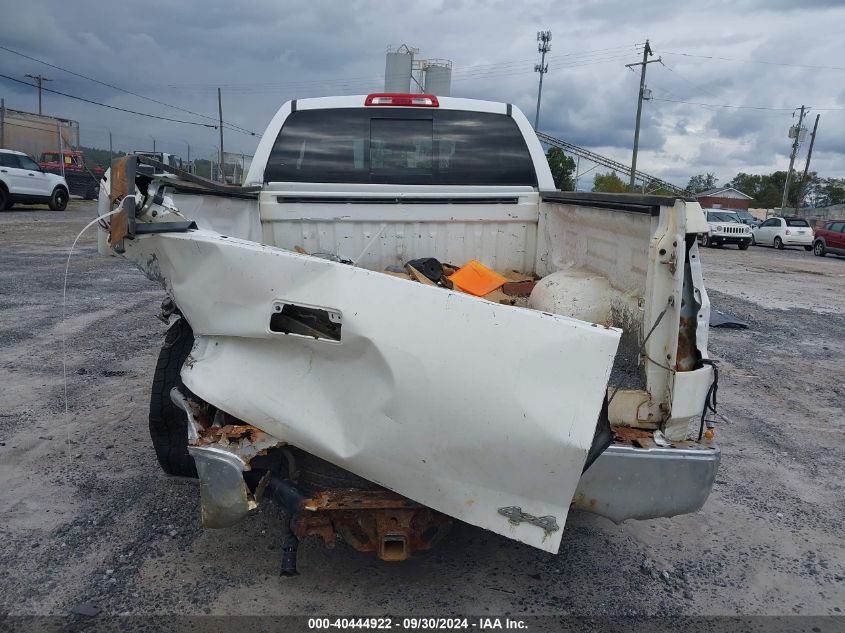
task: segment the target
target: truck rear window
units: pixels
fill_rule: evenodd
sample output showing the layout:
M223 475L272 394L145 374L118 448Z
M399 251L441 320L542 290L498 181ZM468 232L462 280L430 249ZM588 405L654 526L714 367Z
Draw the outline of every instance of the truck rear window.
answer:
M288 117L277 138L269 158L264 177L265 182L357 183L462 185L509 185L536 186L537 181L533 163L523 136L513 119L503 114L440 110L418 110L410 108L350 108L296 111Z

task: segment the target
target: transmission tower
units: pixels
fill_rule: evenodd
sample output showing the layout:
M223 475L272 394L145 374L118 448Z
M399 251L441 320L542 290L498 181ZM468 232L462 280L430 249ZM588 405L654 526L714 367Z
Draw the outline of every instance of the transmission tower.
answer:
M540 107L543 81L543 77L548 71L548 66L545 62L546 53L551 50L550 40L553 38L550 30L537 32L538 50L541 54L541 59L539 64L535 64L534 70L540 74L537 101L534 128L536 132L538 130Z

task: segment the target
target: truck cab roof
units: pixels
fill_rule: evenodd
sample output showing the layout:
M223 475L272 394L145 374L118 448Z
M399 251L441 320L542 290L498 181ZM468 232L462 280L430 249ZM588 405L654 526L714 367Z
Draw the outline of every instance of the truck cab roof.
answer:
M460 123L465 152L474 148L483 155L481 143L490 130L489 121L498 117L509 117L517 129L523 155L527 152L537 179L529 185L535 190L547 191L556 189L541 144L524 114L515 106L505 103L472 99L415 94L376 93L369 95L333 96L288 101L282 105L268 125L258 145L244 185L262 185L266 182L287 181L282 177L271 176L265 173L274 151L278 151L280 133L290 118L305 111L334 110L347 112L356 110L372 112L371 120L394 119L402 118L401 113L408 112L408 119L418 120L455 118L461 113L478 114L479 124L473 125L472 116ZM427 183L421 181L395 183L412 186L463 185L471 183L449 183L437 182ZM359 180L349 182L348 186L361 186L368 184L388 185L395 181L363 183ZM512 186L516 184L503 178L501 186ZM309 143L316 144L317 138L308 138ZM449 117L437 114L448 110ZM350 149L360 154L364 148ZM485 182L471 184L497 185ZM387 145L393 139L385 138ZM496 180L492 174L488 180ZM445 160L441 152L440 161ZM501 157L501 150L495 154ZM308 148L303 144L303 152Z

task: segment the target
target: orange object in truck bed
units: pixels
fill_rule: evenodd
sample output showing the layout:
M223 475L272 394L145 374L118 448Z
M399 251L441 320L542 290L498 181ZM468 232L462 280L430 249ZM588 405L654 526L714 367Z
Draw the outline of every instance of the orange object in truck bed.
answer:
M471 260L452 275L447 278L462 291L478 296L482 296L492 292L503 285L508 280L476 260Z

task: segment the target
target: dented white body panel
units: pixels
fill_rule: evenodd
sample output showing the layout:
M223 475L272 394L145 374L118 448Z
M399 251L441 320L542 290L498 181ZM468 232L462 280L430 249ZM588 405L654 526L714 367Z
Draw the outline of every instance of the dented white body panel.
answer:
M554 553L561 540L561 529L548 531L528 522L515 523L498 510L514 506L535 517L551 517L562 528L590 446L620 334L618 330L531 310L501 305L460 293L413 283L384 274L202 231L141 237L126 244L127 255L162 281L192 326L198 341L181 374L185 385L200 398L272 435L445 514ZM327 308L342 315L341 342L270 332L270 316L278 303Z

